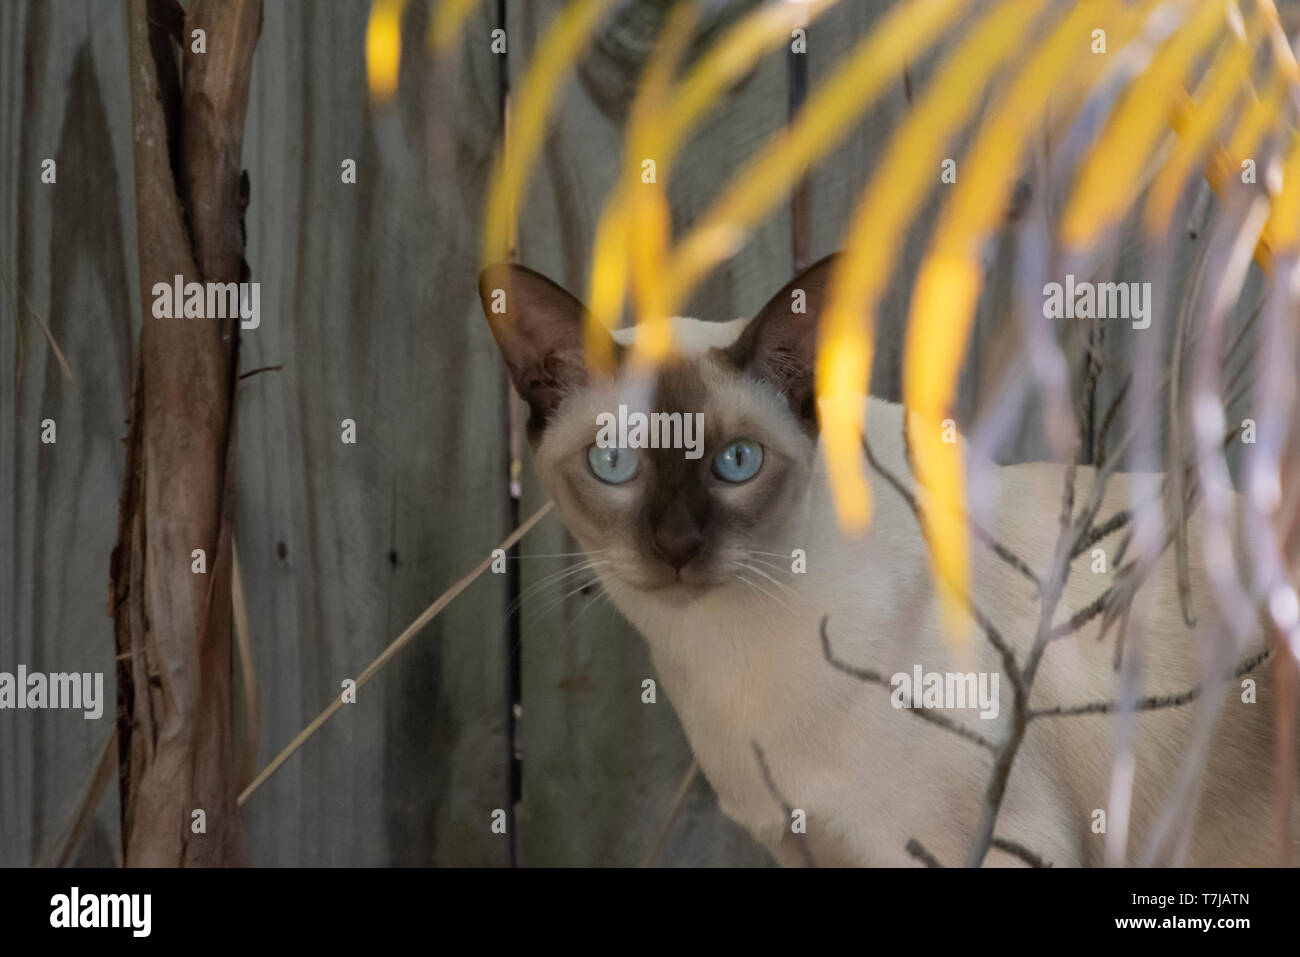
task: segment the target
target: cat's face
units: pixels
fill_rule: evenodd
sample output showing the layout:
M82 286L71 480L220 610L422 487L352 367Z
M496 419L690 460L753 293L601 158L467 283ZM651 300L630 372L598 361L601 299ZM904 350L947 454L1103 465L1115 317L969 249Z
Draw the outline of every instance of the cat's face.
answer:
M746 326L677 321L678 355L655 370L636 372L620 356L615 371L600 374L587 366L582 353L583 306L556 285L523 267L503 265L486 269L479 283L484 308L517 390L530 406L529 434L536 466L569 530L601 563L601 573L639 591L655 593L670 600L688 600L741 577L755 578L752 569L770 563L772 551L790 552L784 533L800 510L809 481L816 441L811 372L816 326L829 263L825 259L793 280Z

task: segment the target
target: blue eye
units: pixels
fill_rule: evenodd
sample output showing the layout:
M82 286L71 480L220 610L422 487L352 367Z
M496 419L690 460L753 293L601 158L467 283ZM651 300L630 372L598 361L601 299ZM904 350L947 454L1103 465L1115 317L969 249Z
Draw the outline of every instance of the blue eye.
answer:
M635 476L638 470L638 459L636 450L612 447L605 448L593 444L588 451L588 461L593 474L604 483L617 485L625 483Z
M763 450L761 445L746 439L741 439L732 443L718 453L713 462L714 473L723 480L732 483L739 483L747 481L757 473L763 461Z

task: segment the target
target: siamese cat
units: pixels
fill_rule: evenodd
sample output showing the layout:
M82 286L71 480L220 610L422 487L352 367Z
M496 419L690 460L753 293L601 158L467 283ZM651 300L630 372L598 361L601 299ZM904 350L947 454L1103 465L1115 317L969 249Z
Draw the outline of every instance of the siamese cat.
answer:
M942 864L961 865L974 840L996 755L984 742L1002 743L1014 717L1013 690L998 654L978 630L958 641L948 632L917 519L905 499L872 467L873 517L865 533L848 536L837 524L819 444L812 374L818 321L832 260L828 257L793 279L750 321L673 320L676 354L652 373L639 375L621 358L614 373L589 370L583 351L584 306L547 278L515 264L489 267L479 279L483 308L516 389L530 407L528 433L537 469L569 531L593 557L596 574L622 613L647 640L659 678L724 812L749 830L783 865L916 865L907 843L914 838ZM1230 665L1257 654L1248 674L1230 679L1202 663L1202 637L1183 623L1171 549L1143 585L1147 614L1140 638L1142 696L1176 696L1205 685L1194 702L1137 713L1132 726L1132 784L1126 861L1207 865L1267 864L1300 858L1300 800L1293 800L1289 848L1275 847L1273 657L1261 656L1262 636ZM1119 715L1093 713L1031 720L1012 766L995 833L1057 866L1098 865L1105 860L1111 792ZM1041 463L996 468L984 529L1045 578L1058 533L1065 466ZM1048 647L1031 689L1032 711L1118 700L1114 629L1099 641L1100 617ZM1022 668L1037 629L1040 607L1034 583L971 537L972 600L997 626ZM617 447L596 438L622 406L625 413L667 413L653 438L672 438L670 414L703 415L703 454L640 438ZM1053 621L1063 622L1095 600L1115 579L1108 560L1123 533L1114 533L1077 557ZM877 462L915 492L903 442L901 406L866 397L866 434ZM1198 710L1219 707L1204 772L1170 831L1157 825L1193 748ZM1192 595L1202 628L1213 620L1197 512L1189 524ZM1113 476L1100 519L1131 506L1131 475ZM975 740L917 716L912 705L929 707L979 736ZM1074 501L1086 502L1094 472L1079 468ZM989 864L1022 864L1004 845L988 851ZM633 329L615 333L617 356L632 342ZM850 669L872 671L889 684L861 680Z

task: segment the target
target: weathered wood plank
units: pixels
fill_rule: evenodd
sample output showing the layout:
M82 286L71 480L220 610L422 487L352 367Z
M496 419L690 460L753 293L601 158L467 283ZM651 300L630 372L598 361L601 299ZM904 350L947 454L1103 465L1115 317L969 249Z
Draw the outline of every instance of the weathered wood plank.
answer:
M655 676L644 641L595 593L577 593L548 608L576 585L540 587L524 604L522 662L523 702L524 862L531 865L625 865L638 863L652 844L691 758L684 736L661 688L655 705L641 703L641 681ZM618 173L626 115L642 67L660 26L667 5L631 4L616 8L567 85L519 221L518 259L583 296L596 220ZM778 54L763 61L709 117L685 149L667 183L675 227L679 233L704 211L720 190L783 121L786 86L785 60ZM689 312L712 320L756 312L792 272L789 217L785 209L762 226L742 251L705 282L690 303ZM723 816L701 778L658 855L660 864L752 864L766 861L766 854ZM561 4L511 1L506 8L511 82L517 89L538 40ZM555 520L525 542L522 577L525 589L573 560L532 557L574 551L576 546ZM524 515L545 499L530 471L525 477Z
M367 99L363 55L366 6L338 2L269 5L254 76L246 161L252 184L248 260L263 285L263 326L245 335L243 367L285 366L248 380L241 390L239 538L262 697L262 765L443 590L508 532L502 375L476 297L477 223L490 149L498 133L494 64L468 44L429 87L423 41L427 5L412 6L404 26L406 56L398 99L390 112L373 112ZM505 863L507 844L489 831L491 809L505 806L505 671L500 622L504 600L502 580L489 575L461 597L251 799L246 808L251 859L260 864ZM341 421L356 420L357 444L341 443ZM356 185L342 183L343 160L356 160ZM470 22L470 34L483 30L480 12Z
M139 304L124 14L121 6L69 0L62 3L9 3L0 9L0 242L0 514L0 668L11 672L19 662L34 670L103 672L105 711L97 722L68 711L6 711L0 721L0 865L31 864L71 813L113 723L113 631L106 611L108 559L116 534L116 503L122 480L122 444L133 329L138 328ZM79 861L111 865L117 843L116 798L103 801ZM65 379L33 313L46 323L67 358L76 382ZM41 420L56 422L57 444L40 443ZM56 160L57 183L41 183L41 161Z

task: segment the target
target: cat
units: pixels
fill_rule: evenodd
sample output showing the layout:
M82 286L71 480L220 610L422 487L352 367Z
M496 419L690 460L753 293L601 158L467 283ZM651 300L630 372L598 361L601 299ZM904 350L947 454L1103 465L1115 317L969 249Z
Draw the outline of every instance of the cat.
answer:
M636 330L614 332L614 371L591 369L583 355L583 304L552 281L522 266L502 263L485 269L478 284L483 308L516 390L529 407L528 435L537 470L569 532L592 554L601 584L649 645L655 669L724 813L747 828L782 865L917 865L926 853L941 864L962 864L975 837L995 759L991 747L1008 735L1014 712L1011 683L1003 673L993 707L933 711L975 733L974 739L917 716L897 675L1000 675L1000 655L977 629L956 640L948 631L913 508L883 473L916 495L902 433L903 407L866 396L866 435L879 468L866 469L873 490L873 519L863 535L847 535L836 520L819 443L813 375L817 325L834 259L829 256L792 279L749 321L672 320L676 352L648 375L626 359ZM1138 713L1125 861L1206 865L1275 864L1273 665L1256 638L1249 673L1229 681L1210 668L1212 691L1195 702ZM1011 865L1030 860L1017 846L1058 867L1104 863L1108 814L1117 718L1111 713L1030 720L1010 774L987 864ZM1065 469L1059 463L997 467L986 514L989 535L1044 575L1056 543ZM1181 695L1204 683L1200 634L1184 625L1171 552L1164 553L1141 592L1151 615L1141 637L1142 695ZM1037 710L1116 700L1115 630L1099 641L1100 617L1048 646L1032 688L1030 708ZM1040 608L1035 583L973 539L971 601L991 618L1023 667L1037 628ZM674 448L605 448L596 444L597 422L624 406L634 411L704 415L704 452L694 461ZM1170 839L1152 842L1192 746L1198 708L1222 703L1203 776ZM1114 579L1113 569L1100 574L1092 547L1111 553L1122 535L1115 531L1076 558L1053 622L1085 609ZM1189 522L1190 577L1201 629L1212 621L1198 512ZM1133 476L1118 473L1109 484L1101 519L1130 506ZM1300 858L1300 801L1294 801L1287 860ZM1094 471L1080 467L1074 500L1086 501ZM879 680L864 681L853 669L871 670Z

